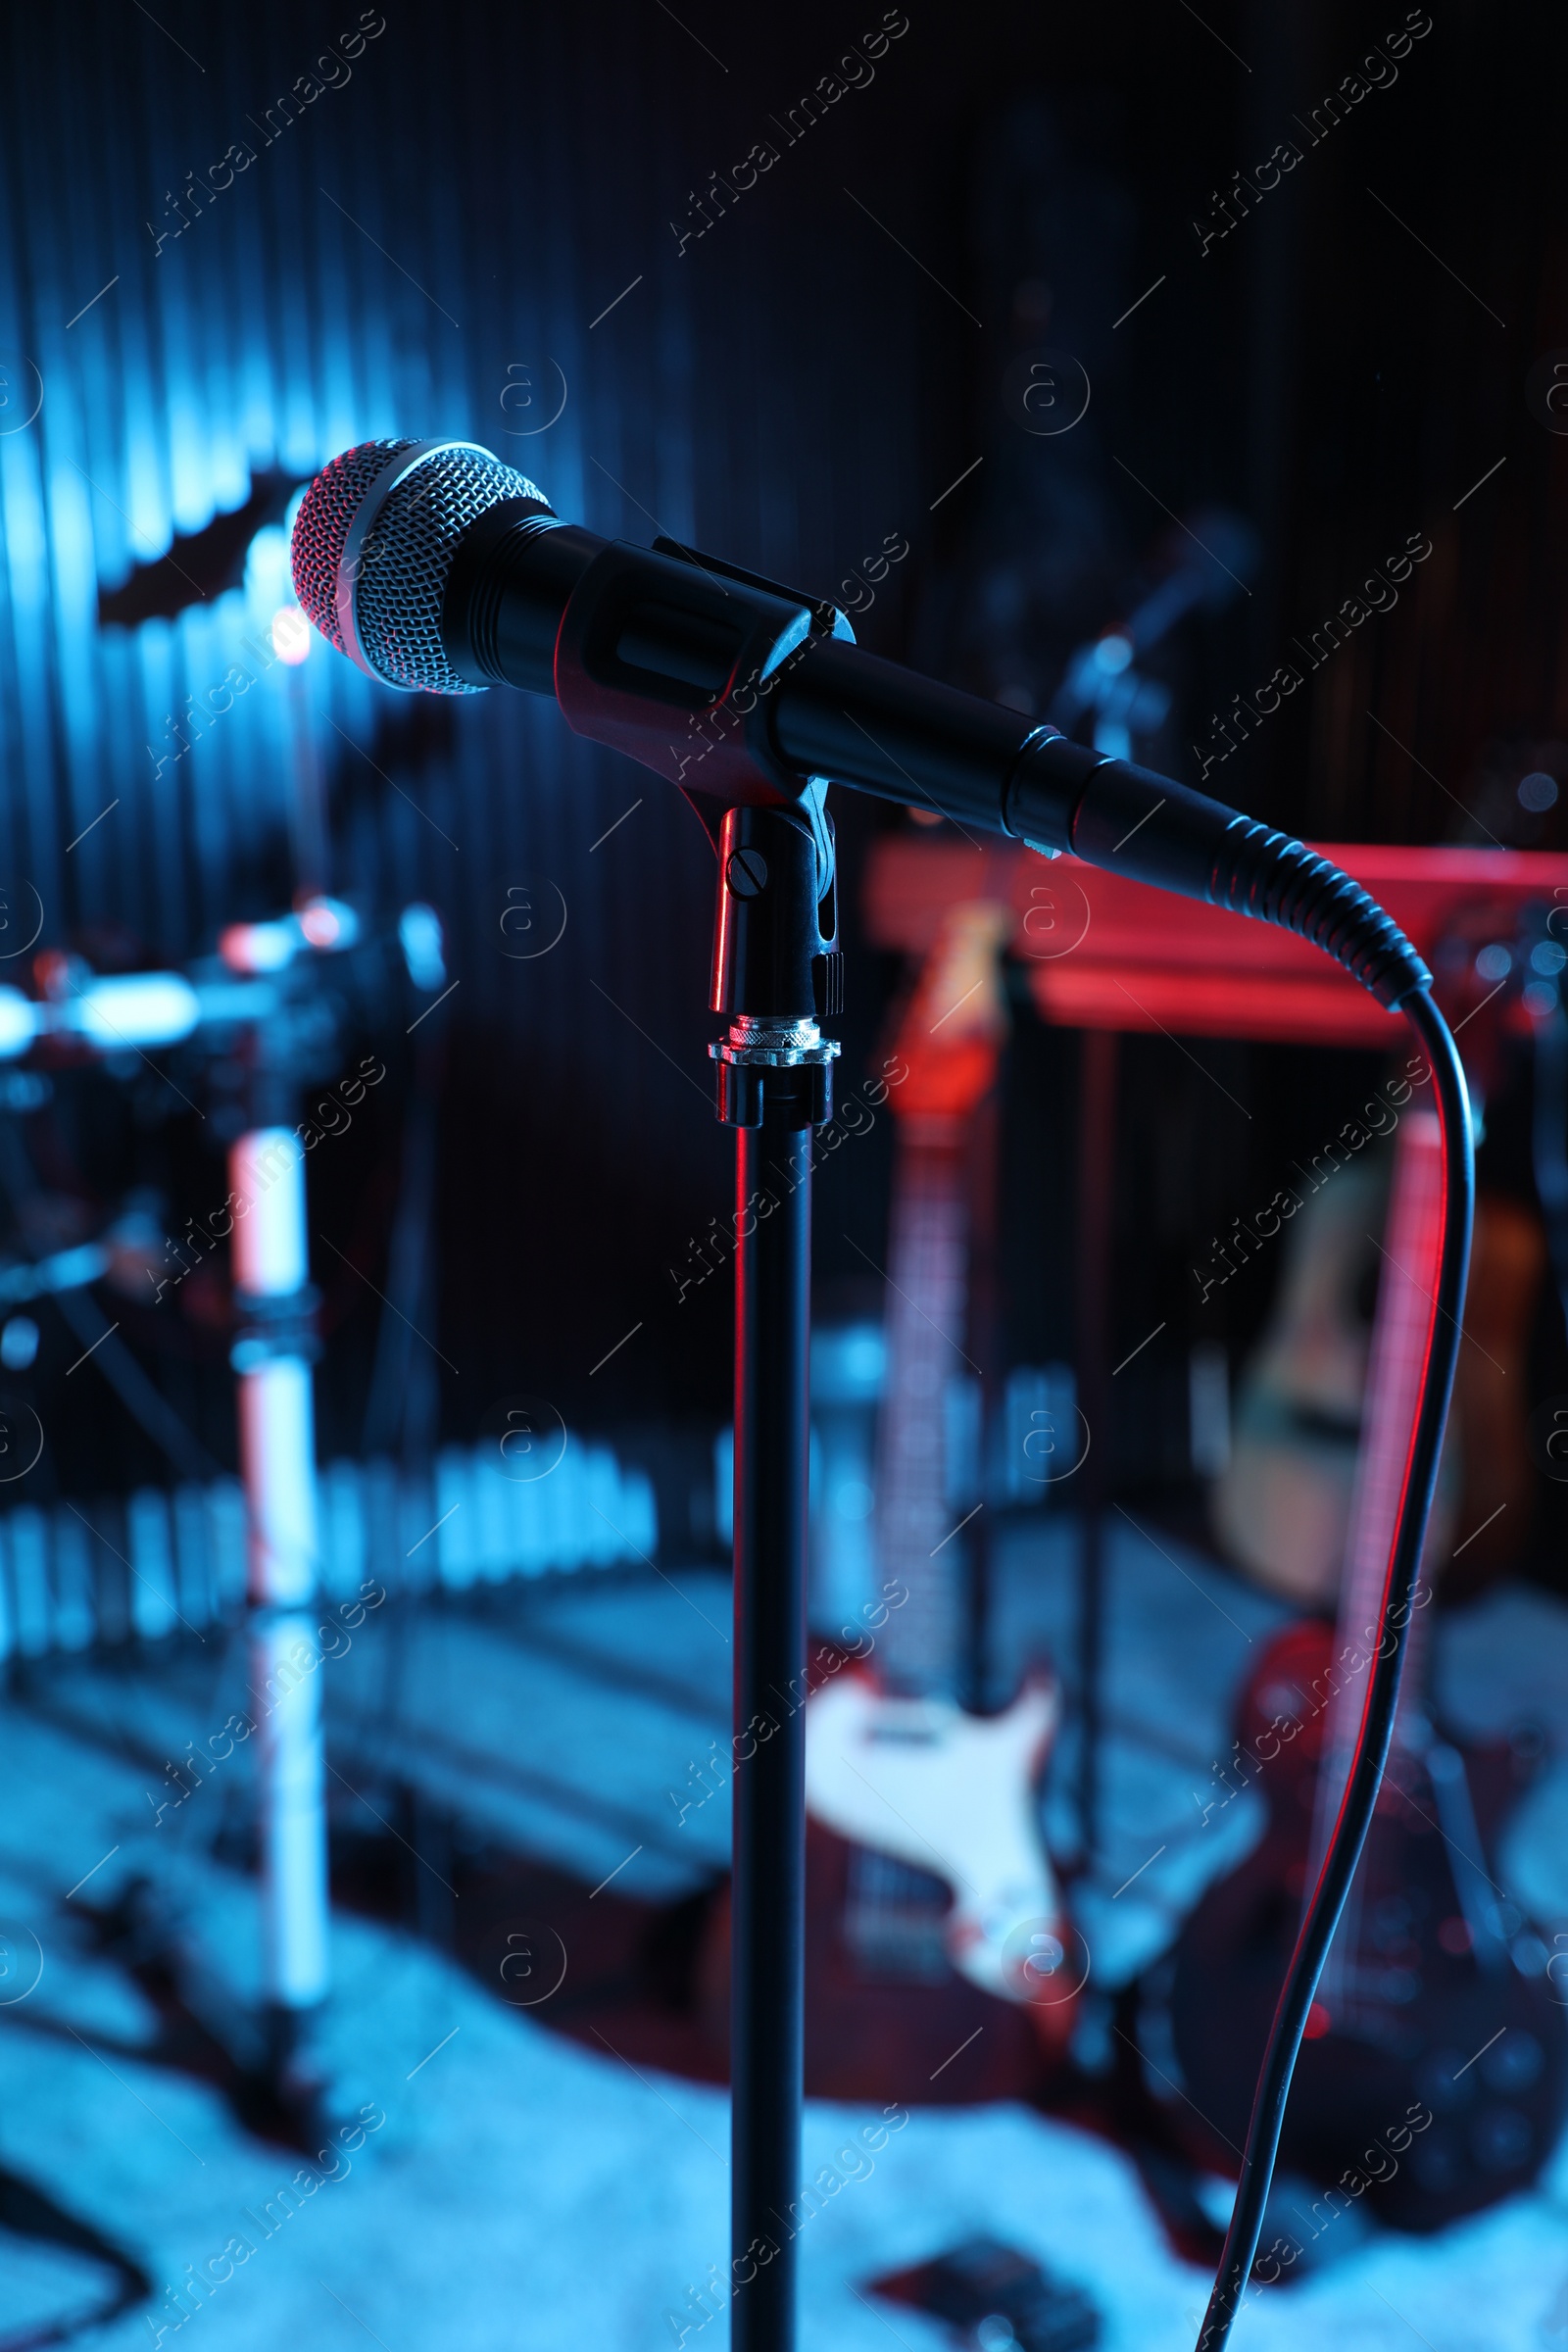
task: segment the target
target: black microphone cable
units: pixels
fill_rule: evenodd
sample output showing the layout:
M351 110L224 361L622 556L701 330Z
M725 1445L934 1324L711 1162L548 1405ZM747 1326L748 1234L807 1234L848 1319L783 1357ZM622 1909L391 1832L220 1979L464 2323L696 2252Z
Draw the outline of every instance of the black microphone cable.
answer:
M1256 2254L1293 2074L1318 1981L1357 1865L1377 1799L1392 1738L1414 1596L1460 1341L1474 1205L1474 1172L1468 1090L1453 1036L1425 987L1404 998L1400 1005L1430 1062L1444 1149L1444 1215L1440 1260L1421 1389L1378 1619L1377 1642L1354 1754L1341 1806L1280 1993L1252 2109L1236 2198L1214 2285L1197 2342L1197 2352L1221 2352L1228 2341Z
M1455 1040L1432 997L1432 974L1398 927L1356 882L1305 845L1166 779L1055 739L1032 741L1018 762L1004 805L1008 829L1148 881L1298 934L1335 959L1389 1009L1404 1013L1430 1065L1444 1153L1444 1210L1439 1265L1421 1384L1376 1628L1376 1647L1347 1787L1279 1995L1256 2090L1230 2225L1196 2352L1223 2352L1255 2260L1292 2079L1318 1982L1364 1845L1391 1746L1415 1588L1421 1564L1459 1348L1474 1210L1474 1164L1469 1094Z

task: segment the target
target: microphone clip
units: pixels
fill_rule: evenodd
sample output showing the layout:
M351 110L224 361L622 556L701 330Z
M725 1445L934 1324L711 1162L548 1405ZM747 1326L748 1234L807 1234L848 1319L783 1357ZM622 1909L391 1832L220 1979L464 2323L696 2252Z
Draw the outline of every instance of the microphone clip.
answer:
M771 698L808 644L824 636L855 639L848 617L834 605L661 537L652 551L618 540L603 547L575 585L564 609L555 649L554 683L557 702L574 732L621 752L674 783L693 801L716 845L717 826L701 805L800 808L820 835L805 805L813 781L783 762L772 740Z

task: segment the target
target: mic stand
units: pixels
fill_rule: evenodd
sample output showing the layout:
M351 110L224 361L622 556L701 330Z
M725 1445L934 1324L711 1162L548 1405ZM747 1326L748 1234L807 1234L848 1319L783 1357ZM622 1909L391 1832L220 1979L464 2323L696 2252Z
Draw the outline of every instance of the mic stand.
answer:
M804 2058L805 1746L810 1179L813 1130L831 1116L831 1063L840 1048L817 1031L813 964L822 959L822 1010L842 1009L832 838L815 786L814 824L786 808L731 807L717 830L719 864L711 1010L729 1014L727 1037L709 1048L717 1067L719 1120L736 1129L734 1489L734 1687L731 2010L732 2247L729 2336L733 2352L793 2352L797 2331L797 2273L791 2214L799 2193Z

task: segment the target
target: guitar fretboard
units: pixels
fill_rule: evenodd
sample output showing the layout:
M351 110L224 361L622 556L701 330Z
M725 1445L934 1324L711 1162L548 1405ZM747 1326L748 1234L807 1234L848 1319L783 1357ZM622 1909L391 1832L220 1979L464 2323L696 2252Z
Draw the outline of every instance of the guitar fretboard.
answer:
M959 1368L966 1303L967 1209L963 1146L952 1123L905 1122L893 1210L887 1323L889 1369L878 1443L878 1544L883 1577L900 1579L909 1599L889 1617L882 1636L882 1667L891 1689L951 1694L959 1649L962 1550L948 1491L948 1396L953 1377Z

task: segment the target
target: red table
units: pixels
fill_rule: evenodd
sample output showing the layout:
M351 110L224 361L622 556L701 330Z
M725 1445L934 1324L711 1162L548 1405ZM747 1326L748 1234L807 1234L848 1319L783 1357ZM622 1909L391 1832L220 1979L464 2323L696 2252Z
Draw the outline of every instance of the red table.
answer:
M1042 1016L1056 1025L1097 1029L1157 1031L1371 1048L1392 1043L1391 1018L1359 984L1311 945L1291 934L1065 858L1050 861L1007 842L970 846L950 827L936 840L890 834L874 845L863 899L871 943L917 954L931 946L945 911L966 899L1000 899L1017 910L1011 947L1030 966L1031 988ZM1523 904L1563 908L1559 929L1568 945L1568 856L1518 851L1322 844L1321 853L1360 881L1431 960L1444 940L1512 941ZM1452 969L1439 967L1439 992L1451 1018L1461 1018L1493 984L1475 978L1473 952Z

